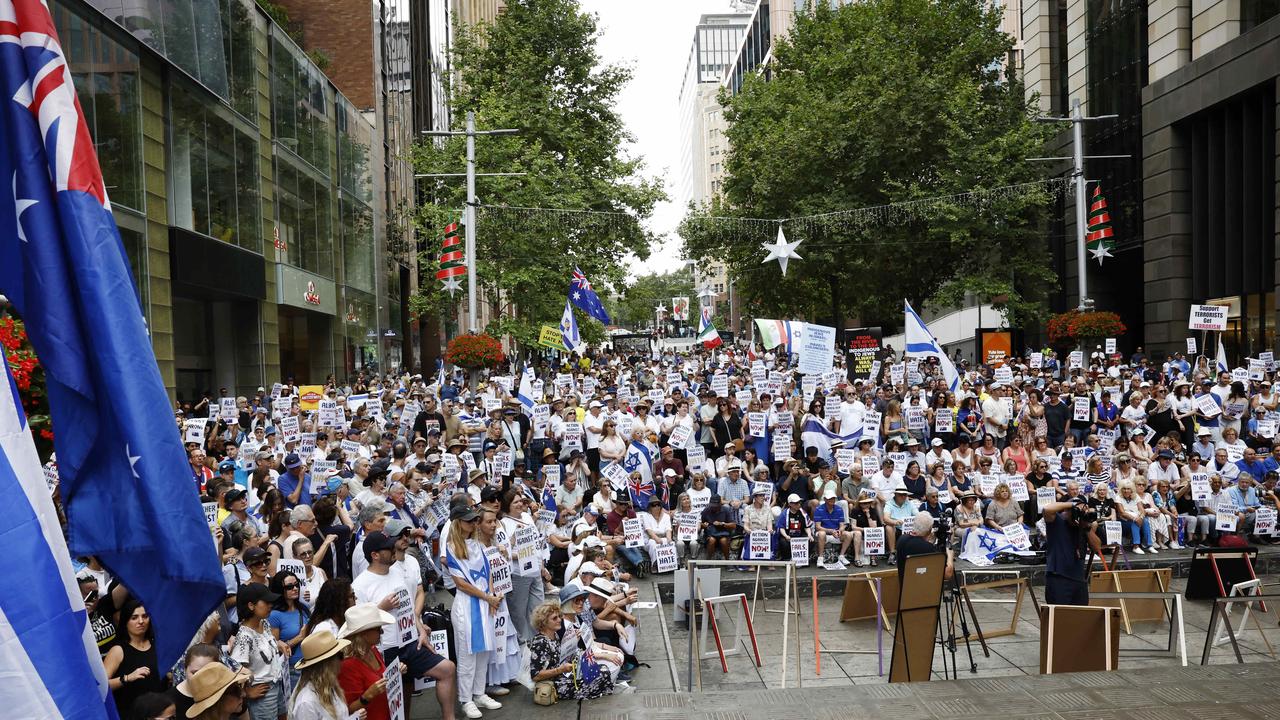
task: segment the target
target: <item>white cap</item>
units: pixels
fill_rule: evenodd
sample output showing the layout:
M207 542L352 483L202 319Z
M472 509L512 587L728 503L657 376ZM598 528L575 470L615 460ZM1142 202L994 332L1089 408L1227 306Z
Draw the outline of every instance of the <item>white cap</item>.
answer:
M663 477L675 477L676 475L675 470L668 468L663 471Z
M834 490L828 488L823 495L823 500L836 498L836 494Z
M578 574L580 575L585 573L589 573L598 576L602 574L601 568L593 562L589 561L584 563L579 567Z
M602 408L603 406L601 402L593 400L589 404L589 409L594 408Z
M787 501L788 503L799 502L801 501L800 497L797 494L793 493L788 496Z
M931 445L935 447L944 446L944 441L940 438L935 438L931 441Z

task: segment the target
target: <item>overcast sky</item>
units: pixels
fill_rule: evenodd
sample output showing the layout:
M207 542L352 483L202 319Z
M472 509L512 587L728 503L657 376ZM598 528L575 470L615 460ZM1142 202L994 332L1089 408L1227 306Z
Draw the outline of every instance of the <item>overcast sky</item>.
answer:
M647 175L663 178L669 196L675 198L678 192L680 160L679 111L679 93L697 21L702 14L730 11L730 0L580 0L583 10L598 15L602 33L599 49L605 62L623 64L633 69L633 79L620 95L617 108L636 141L628 152L645 160ZM680 241L674 232L684 212L674 201L657 206L650 227L663 239L646 262L632 258L629 266L631 277L654 272L667 272L680 267Z

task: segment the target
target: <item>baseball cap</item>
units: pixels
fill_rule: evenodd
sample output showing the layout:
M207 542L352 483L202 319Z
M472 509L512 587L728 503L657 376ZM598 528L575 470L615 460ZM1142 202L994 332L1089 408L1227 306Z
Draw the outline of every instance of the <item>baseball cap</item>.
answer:
M290 453L285 457L284 462L286 469L293 469L302 465L302 461L298 454L294 453Z
M228 460L223 460L218 466L219 472L226 472L235 470L235 465L234 461Z
M391 538L398 538L399 536L412 528L410 524L400 519L392 518L386 524L385 534Z
M797 494L793 493L788 496L787 501L789 503L797 503L801 501L800 497Z
M251 566L256 563L265 559L269 559L269 555L266 550L259 547L254 547L245 551L242 559L246 566Z
M602 574L601 568L593 562L589 561L581 565L578 571L579 575L586 573L589 573L598 576Z
M242 606L252 603L262 601L273 603L277 601L280 597L278 594L271 592L267 585L260 583L247 583L240 586L237 596L237 605Z
M394 549L394 540L385 533L376 531L368 534L364 540L363 548L366 559L370 559L373 553L383 550L389 550ZM390 527L390 521L387 526Z
M224 497L226 504L230 504L246 497L248 492L242 488L236 487L227 492Z

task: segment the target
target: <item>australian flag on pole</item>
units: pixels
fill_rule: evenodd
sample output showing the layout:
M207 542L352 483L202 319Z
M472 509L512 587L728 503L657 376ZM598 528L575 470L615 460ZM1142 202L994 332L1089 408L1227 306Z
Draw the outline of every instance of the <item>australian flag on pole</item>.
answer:
M579 268L574 269L569 289L569 300L573 305L592 317L607 325L612 322L598 295L593 289L590 283Z
M94 555L145 605L155 630L158 666L168 669L184 651L197 627L226 595L219 560L198 500L186 479L190 473L135 291L126 256L112 215L95 150L49 10L42 0L0 0L0 176L12 199L0 200L0 289L20 315L46 373L62 495L68 522L68 544L73 555Z

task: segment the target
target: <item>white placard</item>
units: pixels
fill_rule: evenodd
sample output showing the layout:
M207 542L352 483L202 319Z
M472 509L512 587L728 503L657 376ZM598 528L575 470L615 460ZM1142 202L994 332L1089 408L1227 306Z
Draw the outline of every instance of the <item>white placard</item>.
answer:
M1078 369L1083 367L1083 351L1078 350L1070 352L1069 356L1069 369Z
M885 541L885 527L862 528L863 550L864 556L877 556L886 554Z
M396 590L396 606L391 610L396 622L400 646L417 641L418 633L414 615L413 599L407 588L401 587Z
M658 574L673 571L677 568L678 564L677 550L675 545L671 543L657 545L656 552L656 565Z
M687 466L686 469L689 473L696 472L702 472L706 463L706 454L705 449L700 445L695 444L686 449Z
M207 526L211 529L217 526L217 518L218 506L217 502L207 502L201 504Z
M851 473L854 464L856 459L855 457L856 451L850 448L842 448L835 451L835 458L837 471L843 473Z
M681 424L677 424L672 431L669 437L669 443L673 448L680 449L687 449L688 444L691 436L691 430L687 425Z
M796 566L805 567L809 564L809 541L807 537L796 537L790 539L790 548L792 561Z
M206 419L202 418L192 418L184 421L184 436L183 440L184 444L189 443L195 443L203 446L205 441Z
M1198 472L1190 473L1190 481L1193 500L1200 500L1209 498L1211 494L1210 477L1208 473Z
M625 547L641 547L645 546L642 523L638 518L623 518L622 525Z
M1212 393L1205 393L1194 398L1194 403L1197 410L1203 415L1210 417L1218 415L1221 411Z
M1197 355L1197 339L1194 337L1186 337L1186 354L1189 355Z
M1012 383L1013 379L1013 373L1011 368L1006 365L1001 366L996 368L994 372L994 379L998 382L1006 384Z
M602 470L602 474L608 479L611 487L618 490L626 488L629 477L625 468L620 464L611 462Z
M784 434L780 433L773 436L771 446L771 450L774 461L784 461L791 458L791 438L789 434Z
M238 410L236 406L236 399L232 397L219 399L219 418L229 424L234 424L238 422Z
M1214 305L1191 305L1188 328L1192 330L1225 331L1227 323L1228 306Z
M710 384L712 392L718 397L728 397L728 377L722 374L717 374L713 376Z
M301 440L300 423L298 416L289 416L284 418L280 422L280 432L282 437L282 441L287 444Z
M1045 506L1056 501L1056 492L1054 488L1050 487L1044 487L1036 489L1037 511L1042 512Z
M1255 518L1254 535L1274 535L1276 526L1277 514L1275 508L1263 506L1258 508L1255 513Z
M980 491L984 496L989 497L993 495L995 489L998 484L998 477L993 474L984 474L979 476L979 487Z
M842 410L840 396L832 394L824 398L824 411L825 417L828 421L840 419Z
M939 434L950 433L954 432L954 415L948 407L935 410L934 423L934 432Z
M1030 542L1024 527L1019 523L1015 523L1001 528L1006 540L1016 548L1020 550L1026 550L1030 549Z
M696 540L699 528L700 520L698 513L694 512L682 512L676 514L677 541L686 542L691 542Z
M1043 365L1043 352L1032 352L1029 357L1029 366L1033 369L1040 369Z
M765 530L754 530L749 533L748 542L748 559L771 560L771 550L770 533Z
M1086 422L1090 421L1091 417L1090 410L1090 398L1086 396L1078 396L1073 398L1073 421Z
M57 485L59 480L56 465L50 461L43 466L43 473L46 483L47 489L51 492Z
M807 375L822 375L832 370L833 363L836 333L835 328L808 323L803 325L803 332L798 345L798 372Z
M306 577L305 572L305 565L301 560L280 558L277 562L277 572L286 571L291 573L297 578L302 579Z
M1108 544L1115 545L1122 545L1124 541L1123 524L1117 520L1115 521L1104 521L1104 530Z
M766 413L760 412L750 412L747 413L750 432L750 436L760 438L765 437L767 429L767 417Z
M385 691L387 703L390 711L389 716L390 720L405 720L404 695L401 661L397 658L386 664L384 672Z
M859 458L864 478L869 478L879 471L880 467L880 459L874 455L864 455Z
M1266 362L1260 359L1251 359L1248 360L1248 380L1264 381L1267 370Z
M1010 495L1012 500L1019 502L1025 502L1029 500L1029 493L1025 481L1018 477L1014 476L1008 476L1006 481L1010 489Z
M1104 350L1107 355L1110 356L1115 354L1117 350L1117 342L1116 338L1106 338L1104 344Z
M927 418L923 407L916 406L912 406L907 408L905 413L908 430L914 432L921 432L927 429Z
M1215 529L1219 531L1224 531L1231 532L1235 531L1238 519L1236 515L1236 511L1234 506L1224 502L1219 504L1216 513L1216 518Z
M505 595L512 590L513 585L510 562L502 555L498 547L487 547L485 551L490 567L490 593L497 595Z
M513 472L514 464L514 455L510 449L496 451L493 459L495 472L501 475L506 475Z

